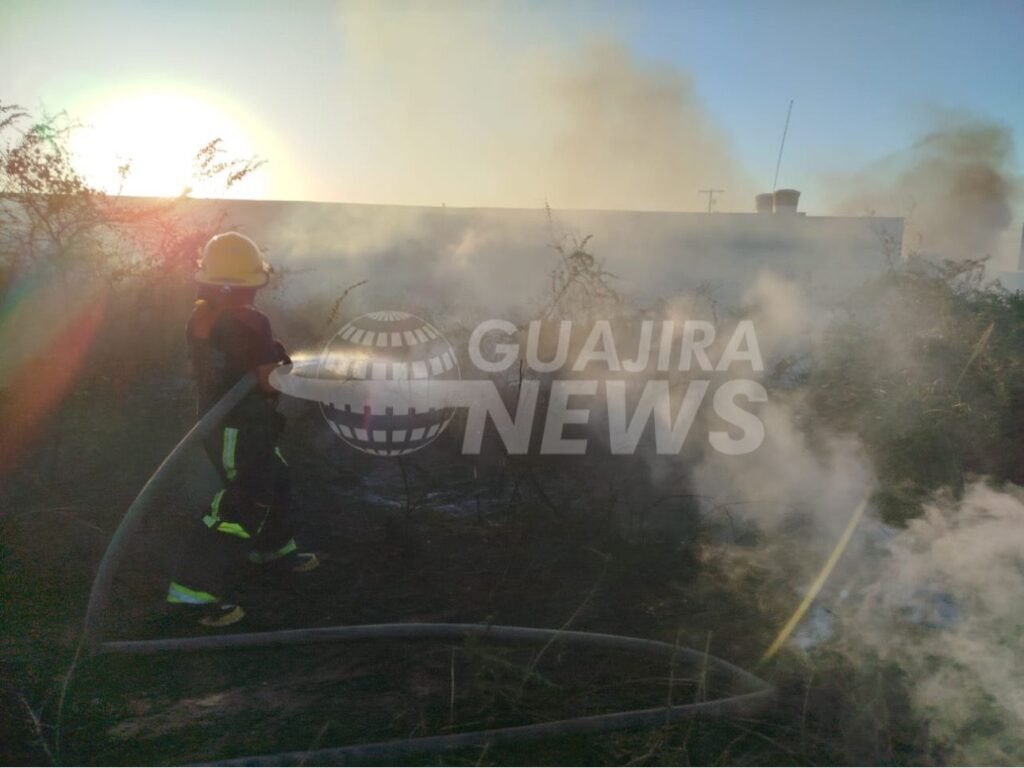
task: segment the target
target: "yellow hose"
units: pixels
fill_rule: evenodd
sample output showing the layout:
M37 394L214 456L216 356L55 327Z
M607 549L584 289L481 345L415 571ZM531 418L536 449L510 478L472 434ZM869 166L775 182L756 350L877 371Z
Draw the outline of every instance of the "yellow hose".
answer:
M821 571L818 575L805 597L761 658L759 664L763 664L771 659L788 639L800 622L808 609L827 581L839 559L845 550L867 506L868 499L866 495L854 511L847 526Z

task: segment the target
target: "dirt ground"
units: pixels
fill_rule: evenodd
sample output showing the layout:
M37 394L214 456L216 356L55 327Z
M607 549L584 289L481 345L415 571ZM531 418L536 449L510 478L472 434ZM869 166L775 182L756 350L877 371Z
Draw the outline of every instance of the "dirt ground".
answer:
M484 642L385 642L93 658L79 666L57 723L58 691L77 641L89 585L107 540L139 487L188 425L191 402L187 386L164 391L160 410L143 398L119 403L118 416L80 409L65 431L56 481L28 474L4 493L14 521L5 526L2 736L0 755L5 763L162 764L188 763L525 724L728 695L730 682L702 677L701 670L617 652L580 651L555 644L549 649ZM365 456L347 447L331 433L315 407L291 402L284 451L292 468L303 545L318 552L322 568L302 575L252 568L241 597L248 616L230 632L394 622L465 622L598 631L649 638L699 649L751 669L776 627L759 619L763 608L725 588L705 554L717 530L701 517L682 476L675 487L651 487L643 462L607 464L589 458L544 463L492 453L480 458L459 456L452 428L430 450L398 460ZM409 764L753 764L828 760L828 717L808 716L806 691L784 686L776 706L756 718L697 719L677 726L407 758ZM168 615L161 601L185 515L194 514L210 483L200 464L150 518L118 573L106 639L139 639L196 634L193 628Z

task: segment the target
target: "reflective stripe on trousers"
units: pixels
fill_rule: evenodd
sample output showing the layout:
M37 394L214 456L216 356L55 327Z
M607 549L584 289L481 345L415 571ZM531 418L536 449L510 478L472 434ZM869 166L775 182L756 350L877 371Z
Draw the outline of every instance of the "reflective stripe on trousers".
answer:
M217 597L207 592L191 589L175 581L171 581L166 598L166 602L175 604L203 605L217 602Z
M211 513L203 517L203 521L206 526L210 528L214 528L220 532L246 539L250 538L250 535L241 524L228 521L224 521L220 519L220 504L225 492L224 488L215 495L211 505Z
M275 551L269 552L265 552L251 551L248 558L251 562L260 564L272 562L292 553L297 550L297 543L293 537L284 545Z
M222 453L222 464L228 480L234 480L237 474L236 461L236 454L238 434L238 428L228 427L224 429Z

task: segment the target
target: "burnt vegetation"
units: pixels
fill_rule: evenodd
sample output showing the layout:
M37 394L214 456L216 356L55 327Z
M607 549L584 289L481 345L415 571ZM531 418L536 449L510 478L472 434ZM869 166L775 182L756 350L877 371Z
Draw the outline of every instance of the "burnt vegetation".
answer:
M78 671L64 710L58 713L59 690L75 647L94 569L125 508L195 415L180 336L193 295L190 277L198 247L230 221L192 212L188 200L129 200L94 189L75 171L65 142L74 125L63 115L35 117L12 105L0 105L0 287L3 297L3 377L0 381L0 591L0 757L11 764L188 762L507 726L632 708L711 699L729 693L695 666L677 669L610 654L515 648L473 641L462 644L384 644L95 659ZM660 462L647 456L511 457L495 442L480 456L461 455L459 414L431 451L386 461L356 453L331 434L314 403L285 402L289 425L284 450L293 467L306 541L322 555L323 567L306 580L254 575L247 586L248 630L404 621L473 622L589 630L647 637L696 648L751 669L794 605L791 589L767 590L756 570L737 576L715 551L757 548L760 534L729 487L712 497L697 493L686 461ZM978 282L980 261L911 266L893 260L891 269L857 291L795 374L782 365L764 380L769 391L801 392L806 431L851 433L862 439L880 473L876 504L884 519L901 526L940 488L958 492L972 475L1022 483L1024 298ZM659 729L445 754L447 764L917 763L942 760L948 745L933 742L911 707L899 673L875 658L851 659L825 649L810 655L788 650L763 674L779 687L779 706L754 718L702 719ZM194 472L151 518L120 574L109 635L120 639L191 633L160 615L162 593L185 516L197 510L210 474L197 456ZM537 317L646 317L657 310L626 307L589 237L558 235ZM259 161L230 159L216 140L197 153L196 172L232 183L257 168ZM318 343L345 313L345 292L330 306L312 308L309 338L285 338L291 348ZM510 403L524 374L521 367L501 383Z

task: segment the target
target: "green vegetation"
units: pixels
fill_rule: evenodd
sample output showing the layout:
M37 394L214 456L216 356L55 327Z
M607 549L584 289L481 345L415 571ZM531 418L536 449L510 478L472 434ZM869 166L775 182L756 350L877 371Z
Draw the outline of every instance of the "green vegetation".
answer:
M92 189L75 173L63 141L72 127L64 117L40 118L0 105L0 335L20 342L1 351L8 359L0 386L0 422L8 435L0 451L0 605L0 740L3 762L186 761L512 724L654 702L708 695L698 669L627 669L621 659L575 659L553 647L544 657L477 644L422 651L424 662L403 648L372 648L124 660L109 659L80 673L65 718L66 745L54 739L55 691L71 657L94 566L128 502L186 427L193 411L179 336L193 296L189 276L199 246L227 221L188 213L187 201L129 201ZM619 632L707 649L742 666L752 666L793 607L795 589L760 563L739 572L729 552L754 553L764 542L727 489L704 511L681 461L657 481L643 458L545 461L509 456L462 457L446 435L430 458L383 462L345 452L311 404L297 404L286 446L318 549L330 553L314 586L258 585L251 629L393 621L491 621ZM855 434L867 449L878 476L877 506L887 521L903 525L938 491L960 492L974 474L1001 482L1024 483L1024 297L980 286L981 261L935 267L899 264L858 290L802 361L788 361L786 390L800 396L802 428L811 436ZM767 673L780 688L780 706L759 720L695 721L674 728L452 756L455 763L893 763L942 762L945 746L928 741L927 725L911 706L904 674L890 660L845 655L827 647L812 658L785 652ZM115 630L123 637L155 636L168 630L153 615L174 545L184 492L151 524L125 569ZM557 256L544 317L591 316L626 310L588 239L552 235ZM214 141L200 150L196 168L230 184L257 165L226 159ZM311 341L332 330L347 291L310 327ZM65 383L42 401L30 383L40 371ZM46 320L41 329L13 310L20 304ZM54 346L66 328L90 330Z
M901 522L919 513L921 502L941 488L961 492L966 478L980 474L997 481L1024 481L1024 447L1021 442L1024 413L1024 297L995 288L979 288L981 262L966 262L937 268L924 266L889 271L856 292L843 316L828 328L805 384L813 416L812 429L853 432L862 439L877 470L881 486L876 501L888 522Z

